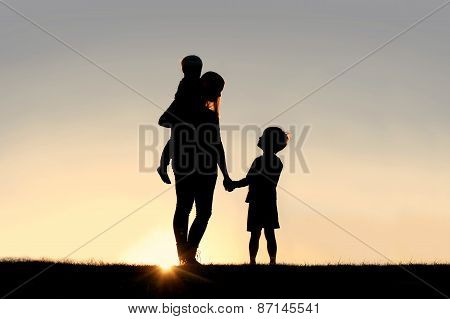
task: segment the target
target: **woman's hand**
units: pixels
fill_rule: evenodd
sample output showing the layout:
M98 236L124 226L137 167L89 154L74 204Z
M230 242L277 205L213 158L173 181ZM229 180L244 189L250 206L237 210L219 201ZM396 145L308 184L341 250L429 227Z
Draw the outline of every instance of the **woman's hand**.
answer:
M235 187L234 188L233 181L227 176L225 177L224 178L223 185L226 191L227 190L229 192L233 191Z

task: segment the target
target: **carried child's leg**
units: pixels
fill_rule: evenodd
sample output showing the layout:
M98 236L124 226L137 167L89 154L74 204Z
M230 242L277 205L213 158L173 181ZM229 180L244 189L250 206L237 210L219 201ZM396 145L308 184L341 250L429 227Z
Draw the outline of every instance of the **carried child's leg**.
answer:
M259 242L261 233L261 229L259 229L251 232L251 235L249 244L250 264L254 265L255 263L256 265L256 258L259 247Z
M264 232L267 243L267 248L270 258L270 262L271 266L276 264L277 244L274 229L266 229L265 227Z
M169 139L169 140L166 144L161 155L160 164L160 165L157 170L160 176L164 183L168 184L172 184L171 183L170 179L167 173L167 169L169 164L172 157L173 150L172 139Z

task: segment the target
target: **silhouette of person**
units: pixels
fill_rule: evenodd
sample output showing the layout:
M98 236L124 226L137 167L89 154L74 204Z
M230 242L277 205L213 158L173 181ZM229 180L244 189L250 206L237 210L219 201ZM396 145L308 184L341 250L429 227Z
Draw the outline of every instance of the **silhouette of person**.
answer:
M163 127L170 128L180 122L189 120L187 118L193 107L200 103L200 78L202 67L202 61L198 56L190 55L182 59L181 65L184 76L182 80L180 81L174 100L160 118L158 124ZM171 159L173 155L173 149L172 141L170 138L165 146L160 159L160 165L157 170L164 183L171 184L167 171Z
M172 166L175 177L175 183L177 202L173 222L173 227L177 245L178 256L181 264L199 264L195 257L201 240L203 236L212 213L212 205L215 186L217 178L217 167L219 167L224 177L224 186L228 187L231 181L228 175L223 145L221 140L219 122L219 116L220 98L225 82L219 74L212 72L207 72L200 78L200 97L198 105L194 103L184 115L183 122L178 119L171 122ZM196 215L190 229L188 229L189 217L194 201L196 205Z
M248 186L249 190L245 201L249 204L247 224L247 231L251 232L249 246L250 264L256 264L256 258L259 246L261 231L263 228L267 243L267 248L270 258L270 264L276 264L277 244L274 230L280 228L278 216L276 188L283 168L280 158L276 156L278 152L285 148L289 139L287 133L280 128L276 127L268 127L264 131L258 142L257 146L262 149L263 155L256 158L252 164L245 178L238 181L232 181L228 187L229 191L242 187Z

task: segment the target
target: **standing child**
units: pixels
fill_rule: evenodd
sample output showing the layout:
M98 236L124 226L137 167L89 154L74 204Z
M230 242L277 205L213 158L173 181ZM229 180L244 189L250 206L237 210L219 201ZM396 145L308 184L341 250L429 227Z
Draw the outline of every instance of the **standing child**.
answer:
M231 191L235 188L249 186L248 194L245 201L249 204L247 224L247 231L251 232L251 236L249 244L250 264L256 264L256 256L258 251L261 232L263 228L267 244L267 248L270 258L270 264L276 264L277 245L274 230L280 228L278 217L276 188L283 166L281 159L275 155L286 147L289 138L287 133L277 127L270 127L265 129L259 141L257 146L262 149L263 155L255 159L246 177L238 181L232 181L229 190Z
M158 124L161 126L168 128L173 128L176 124L187 120L189 114L192 110L190 109L195 106L200 101L200 78L202 67L202 61L198 56L190 55L183 58L181 64L184 75L183 79L180 82L174 100L160 118ZM157 170L161 178L165 183L170 184L171 182L167 172L167 168L170 163L172 155L171 149L173 146L170 138L165 146L160 159L160 165Z

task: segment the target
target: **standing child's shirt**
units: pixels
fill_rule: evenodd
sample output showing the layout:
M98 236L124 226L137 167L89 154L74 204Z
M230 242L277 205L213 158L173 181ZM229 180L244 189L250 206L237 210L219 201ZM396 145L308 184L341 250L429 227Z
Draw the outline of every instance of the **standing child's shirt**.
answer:
M249 208L247 224L247 230L251 231L262 228L271 228L275 229L279 227L277 204L277 196L276 189L283 167L281 160L276 155L272 154L273 155L264 155L255 159L246 177L247 182L249 186L249 190L246 198L246 202L249 203Z

